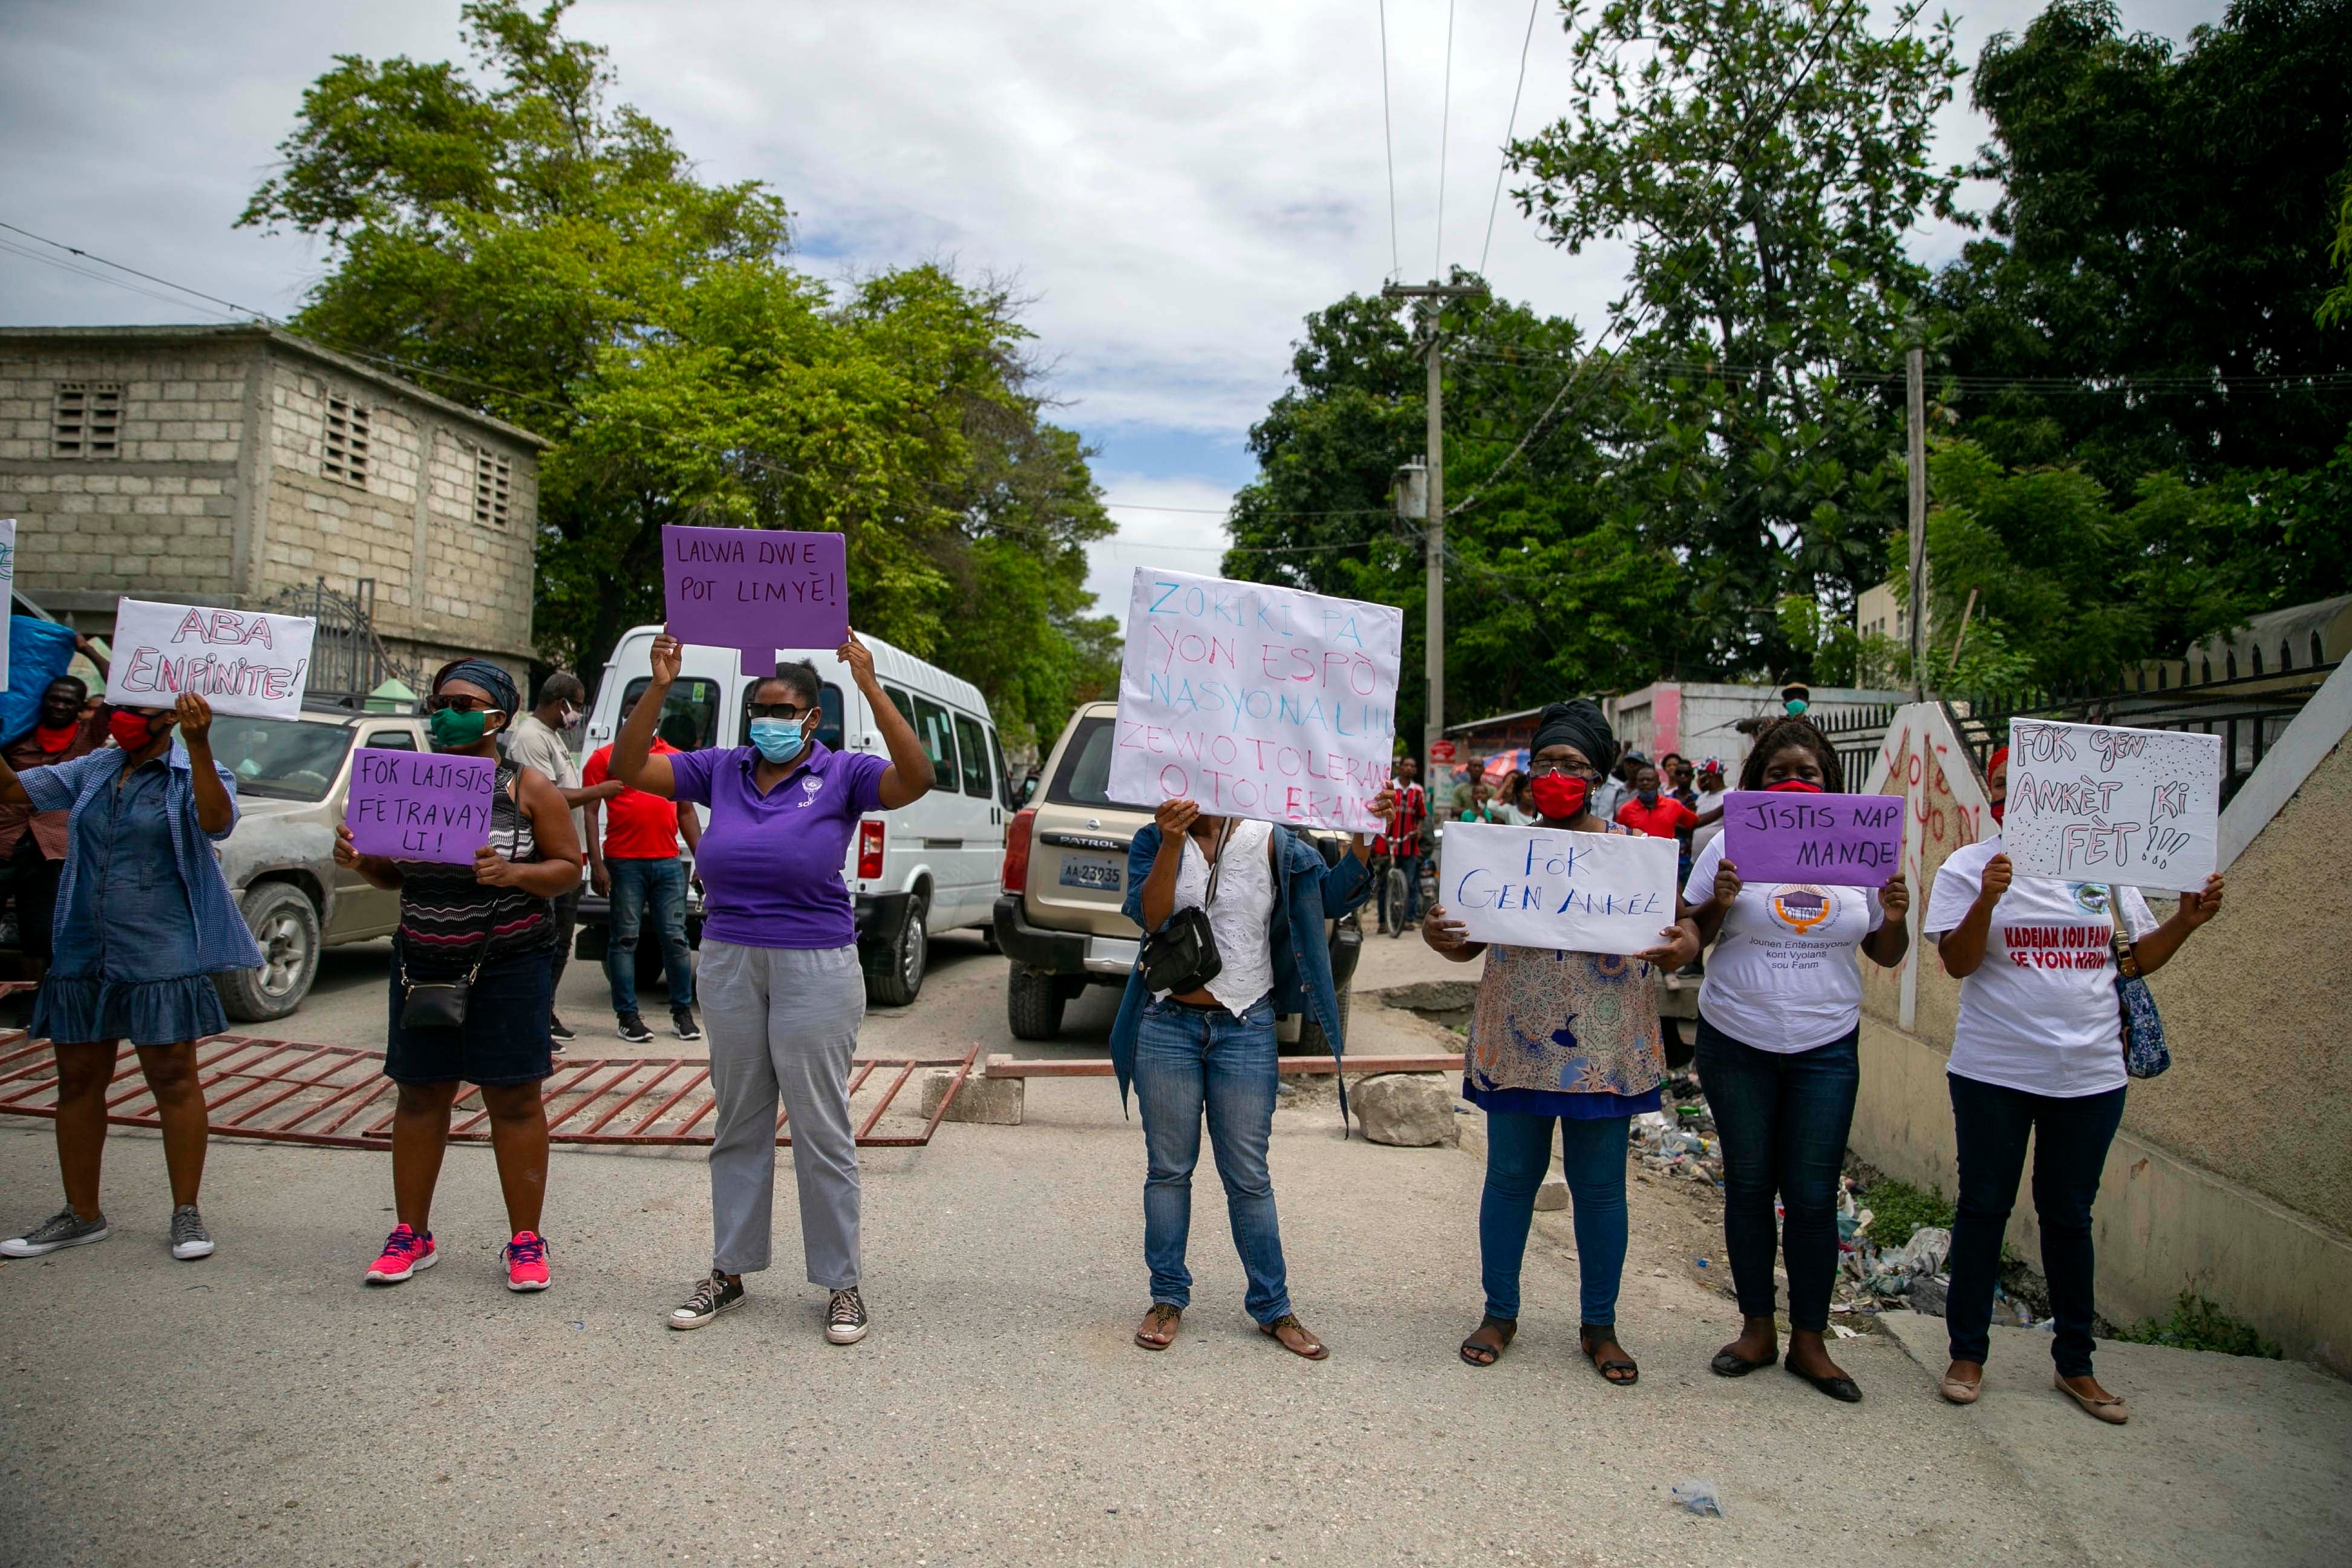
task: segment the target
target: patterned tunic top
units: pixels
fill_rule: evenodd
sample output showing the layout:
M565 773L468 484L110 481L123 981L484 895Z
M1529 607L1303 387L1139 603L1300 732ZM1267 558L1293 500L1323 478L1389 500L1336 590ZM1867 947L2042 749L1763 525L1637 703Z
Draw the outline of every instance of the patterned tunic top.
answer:
M1665 1065L1651 964L1633 957L1498 945L1486 948L1465 1051L1464 1097L1489 1110L1581 1118L1626 1116L1660 1108Z
M472 865L396 860L403 876L398 943L406 973L425 979L464 974L477 965L551 948L556 937L551 901L516 888L480 884ZM509 861L524 865L542 859L529 818L514 799L520 769L501 760L495 773L489 844Z

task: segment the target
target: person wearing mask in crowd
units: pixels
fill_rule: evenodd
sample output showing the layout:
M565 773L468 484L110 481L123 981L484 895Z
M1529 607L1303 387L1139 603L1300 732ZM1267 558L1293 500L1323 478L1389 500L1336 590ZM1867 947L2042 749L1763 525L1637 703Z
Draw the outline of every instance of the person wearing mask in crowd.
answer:
M397 1086L391 1146L395 1225L364 1278L368 1285L397 1286L439 1259L430 1215L456 1101L466 1082L479 1087L510 1232L502 1254L511 1291L543 1291L551 1279L541 1223L548 1164L548 1131L541 1085L552 1070L550 1016L555 939L554 900L577 886L582 866L572 814L557 786L537 769L499 757L498 738L516 716L520 692L506 668L476 657L444 665L429 688L427 735L435 753L496 761L488 839L468 865L404 860L358 853L348 824L338 827L335 860L373 886L401 895L390 984L384 1075Z
M1696 826L1696 815L1689 807L1661 792L1659 769L1645 763L1633 772L1633 795L1618 807L1613 821L1649 837L1674 837Z
M1485 954L1466 1048L1463 1094L1486 1114L1487 1162L1478 1221L1486 1303L1483 1322L1458 1348L1465 1363L1493 1365L1517 1334L1521 1266L1538 1191L1548 1169L1556 1128L1564 1150L1564 1175L1571 1194L1580 1288L1580 1348L1601 1376L1618 1387L1637 1382L1639 1368L1614 1334L1615 1312L1628 1237L1625 1195L1629 1120L1661 1107L1665 1069L1653 968L1679 969L1698 951L1696 928L1685 919L1663 930L1659 945L1632 957L1475 942L1442 905L1431 910L1423 932L1431 948L1455 963ZM1615 759L1615 743L1600 707L1582 699L1545 708L1533 742L1530 784L1544 826L1575 832L1633 832L1601 818L1591 805L1593 786Z
M1713 1373L1737 1378L1777 1360L1775 1251L1785 1253L1790 1326L1787 1369L1836 1400L1858 1403L1862 1393L1824 1346L1831 1292L1839 1256L1837 1194L1859 1081L1858 1040L1862 982L1855 948L1883 968L1899 965L1907 951L1908 888L1900 869L1875 890L1837 886L1748 886L1717 837L1701 852L1687 875L1684 895L1701 940L1713 947L1697 1003L1696 1068L1722 1142L1726 1250L1743 1319L1742 1333L1711 1360ZM1741 789L1801 795L1844 792L1837 752L1809 720L1785 717L1764 729L1746 762ZM1775 1198L1786 1213L1776 1239Z
M1482 777L1474 784L1470 805L1460 815L1457 820L1467 822L1492 823L1500 820L1495 805L1493 793L1489 784Z
M231 835L238 818L236 780L210 752L211 709L202 696L188 692L172 708L115 707L107 726L114 745L25 773L0 760L0 804L67 815L68 835L52 929L54 961L35 999L29 1036L50 1040L58 1073L55 1135L67 1205L45 1223L0 1243L0 1257L28 1258L105 1240L110 1232L99 1200L109 1098L121 1040L130 1039L157 1110L172 1197L168 1245L174 1258L192 1261L215 1250L197 1205L208 1141L208 1118L194 1042L228 1027L213 975L261 966L262 956L219 868L213 845Z
M505 736L504 750L509 761L535 769L552 783L572 813L575 838L583 847L593 844L586 808L618 793L617 782L593 788L584 784L570 734L584 719L587 691L580 680L569 672L556 671L541 684L536 708L517 719ZM550 998L560 985L571 955L583 889L577 886L551 900L555 932ZM557 1051L576 1037L553 1010L551 999L550 1035Z
M1640 752L1629 750L1615 767L1607 771L1595 786L1592 809L1605 823L1617 824L1617 811L1633 795L1632 783L1639 767L1647 764Z
M1310 840L1265 821L1203 815L1190 798L1165 801L1130 843L1124 913L1146 932L1160 932L1179 910L1204 910L1221 966L1204 983L1178 991L1149 991L1140 963L1130 971L1110 1040L1122 1101L1132 1080L1145 1133L1144 1248L1152 1301L1132 1338L1145 1351L1165 1351L1174 1342L1190 1300L1192 1277L1186 1264L1192 1184L1205 1119L1247 1285L1244 1307L1262 1332L1297 1356L1322 1361L1328 1348L1294 1315L1267 1163L1278 1079L1277 1012L1295 1012L1318 1022L1336 1056L1343 1051L1342 1026L1324 926L1363 902L1370 846L1360 836L1331 868ZM1370 802L1369 815L1385 816L1394 805L1392 784Z
M1395 937L1418 921L1423 831L1427 815L1427 795L1419 782L1417 760L1406 756L1395 763L1393 787L1387 793L1391 804L1387 809L1387 828L1380 842L1396 869L1402 873L1404 904L1402 910L1383 907L1379 912L1382 928Z
M52 931L57 895L69 837L67 811L35 812L30 805L0 805L0 864L6 868L6 892L15 903L21 948L36 980L41 976L52 954ZM18 773L74 761L100 747L107 738L108 720L104 707L90 702L87 684L79 677L62 674L45 687L33 728L0 752L0 759ZM109 672L109 663L86 637L75 637L76 650L93 663L102 679Z
M598 894L609 899L608 938L604 963L620 1039L640 1045L654 1038L639 1013L635 986L637 952L642 923L650 916L663 949L671 1021L676 1037L688 1042L702 1037L694 1012L694 965L685 929L689 879L680 855L681 837L688 852L699 856L700 819L693 806L628 788L611 777L612 744L590 755L581 775L591 789L610 783L620 791L604 805L593 801L587 805L585 844L590 883ZM656 733L649 742L649 755L675 754L677 750ZM600 812L610 819L600 835Z
M849 1110L850 1068L866 1002L850 895L841 875L846 849L865 813L906 807L934 786L934 767L909 722L876 679L871 652L852 634L837 651L880 731L889 756L828 749L820 740L822 680L808 662L780 664L747 697L750 746L669 752L652 748L656 721L681 666L682 646L665 630L651 648L651 682L614 740L609 767L630 788L709 812L696 862L707 892L699 982L716 1108L709 1166L713 1234L711 1268L666 1321L671 1329L697 1330L746 1299L740 1276L770 1267L778 1102L789 1119L806 1279L829 1292L824 1335L835 1345L859 1342L870 1326L861 1290L859 1170Z
M2032 1194L2054 1327L2052 1344L2056 1388L2089 1415L2114 1425L2127 1420L2128 1407L2093 1376L2094 1266L2092 1212L2107 1152L2122 1116L2127 1086L2116 987L2118 974L2155 972L2221 907L2224 879L2213 874L2159 925L2137 889L2016 875L1999 834L1952 852L1937 872L1922 927L1961 986L1947 1077L1956 1128L1958 1191L1946 1312L1950 1363L1938 1386L1948 1402L1973 1404L1981 1389L2003 1233L2018 1193L2030 1136L2034 1154ZM1994 824L2004 818L2010 757L2006 746L1993 752L1985 773ZM2073 962L2046 964L2054 951Z

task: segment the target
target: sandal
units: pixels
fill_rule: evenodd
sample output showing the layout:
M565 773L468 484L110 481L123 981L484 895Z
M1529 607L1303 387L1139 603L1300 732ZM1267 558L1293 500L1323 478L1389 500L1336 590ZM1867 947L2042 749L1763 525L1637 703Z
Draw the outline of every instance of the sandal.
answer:
M1583 1352L1603 1379L1614 1386L1630 1387L1638 1382L1639 1369L1636 1363L1624 1355L1605 1360L1599 1355L1602 1346L1614 1345L1622 1353L1623 1347L1615 1341L1612 1325L1584 1324L1580 1326L1580 1343Z
M1139 1327L1134 1336L1135 1345L1148 1351L1163 1352L1171 1346L1181 1326L1181 1310L1167 1303L1155 1302L1148 1311L1144 1324Z
M1286 1314L1271 1322L1258 1325L1260 1331L1293 1353L1311 1361L1320 1361L1328 1357L1328 1350L1311 1331L1307 1330L1295 1314ZM1286 1329L1294 1331L1303 1339L1305 1349L1283 1338L1282 1331Z
M1503 1319L1486 1313L1478 1328L1461 1343L1458 1353L1466 1364L1481 1368L1493 1365L1515 1338L1517 1326L1516 1319ZM1490 1343L1477 1338L1490 1330L1496 1331L1494 1342Z

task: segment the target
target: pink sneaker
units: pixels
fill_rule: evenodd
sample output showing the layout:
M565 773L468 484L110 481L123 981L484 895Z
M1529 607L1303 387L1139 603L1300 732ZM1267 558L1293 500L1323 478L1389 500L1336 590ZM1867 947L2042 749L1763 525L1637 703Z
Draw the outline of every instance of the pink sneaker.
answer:
M437 1260L437 1250L431 1232L419 1236L404 1224L396 1226L384 1243L382 1254L370 1267L364 1279L368 1285L391 1285L407 1281L415 1272L432 1267Z
M546 1258L546 1243L543 1237L530 1231L523 1231L516 1234L504 1250L509 1268L508 1288L514 1291L534 1291L547 1289L551 1282Z

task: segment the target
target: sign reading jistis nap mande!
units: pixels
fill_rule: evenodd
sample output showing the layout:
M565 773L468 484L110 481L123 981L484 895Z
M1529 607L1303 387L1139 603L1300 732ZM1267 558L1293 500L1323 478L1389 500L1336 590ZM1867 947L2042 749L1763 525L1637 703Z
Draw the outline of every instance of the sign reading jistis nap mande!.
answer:
M309 617L124 599L119 600L106 694L108 703L134 708L171 708L187 692L202 696L217 714L268 718L299 717L315 633L315 621Z
M1377 833L1381 825L1368 808L1390 777L1403 619L1397 608L1257 584L1139 567L1133 578L1108 786L1113 800L1152 807L1170 798L1192 798L1205 812L1307 826Z
M2018 719L2011 723L2002 847L2016 874L2182 891L2200 890L2217 864L2221 739L2216 735Z

